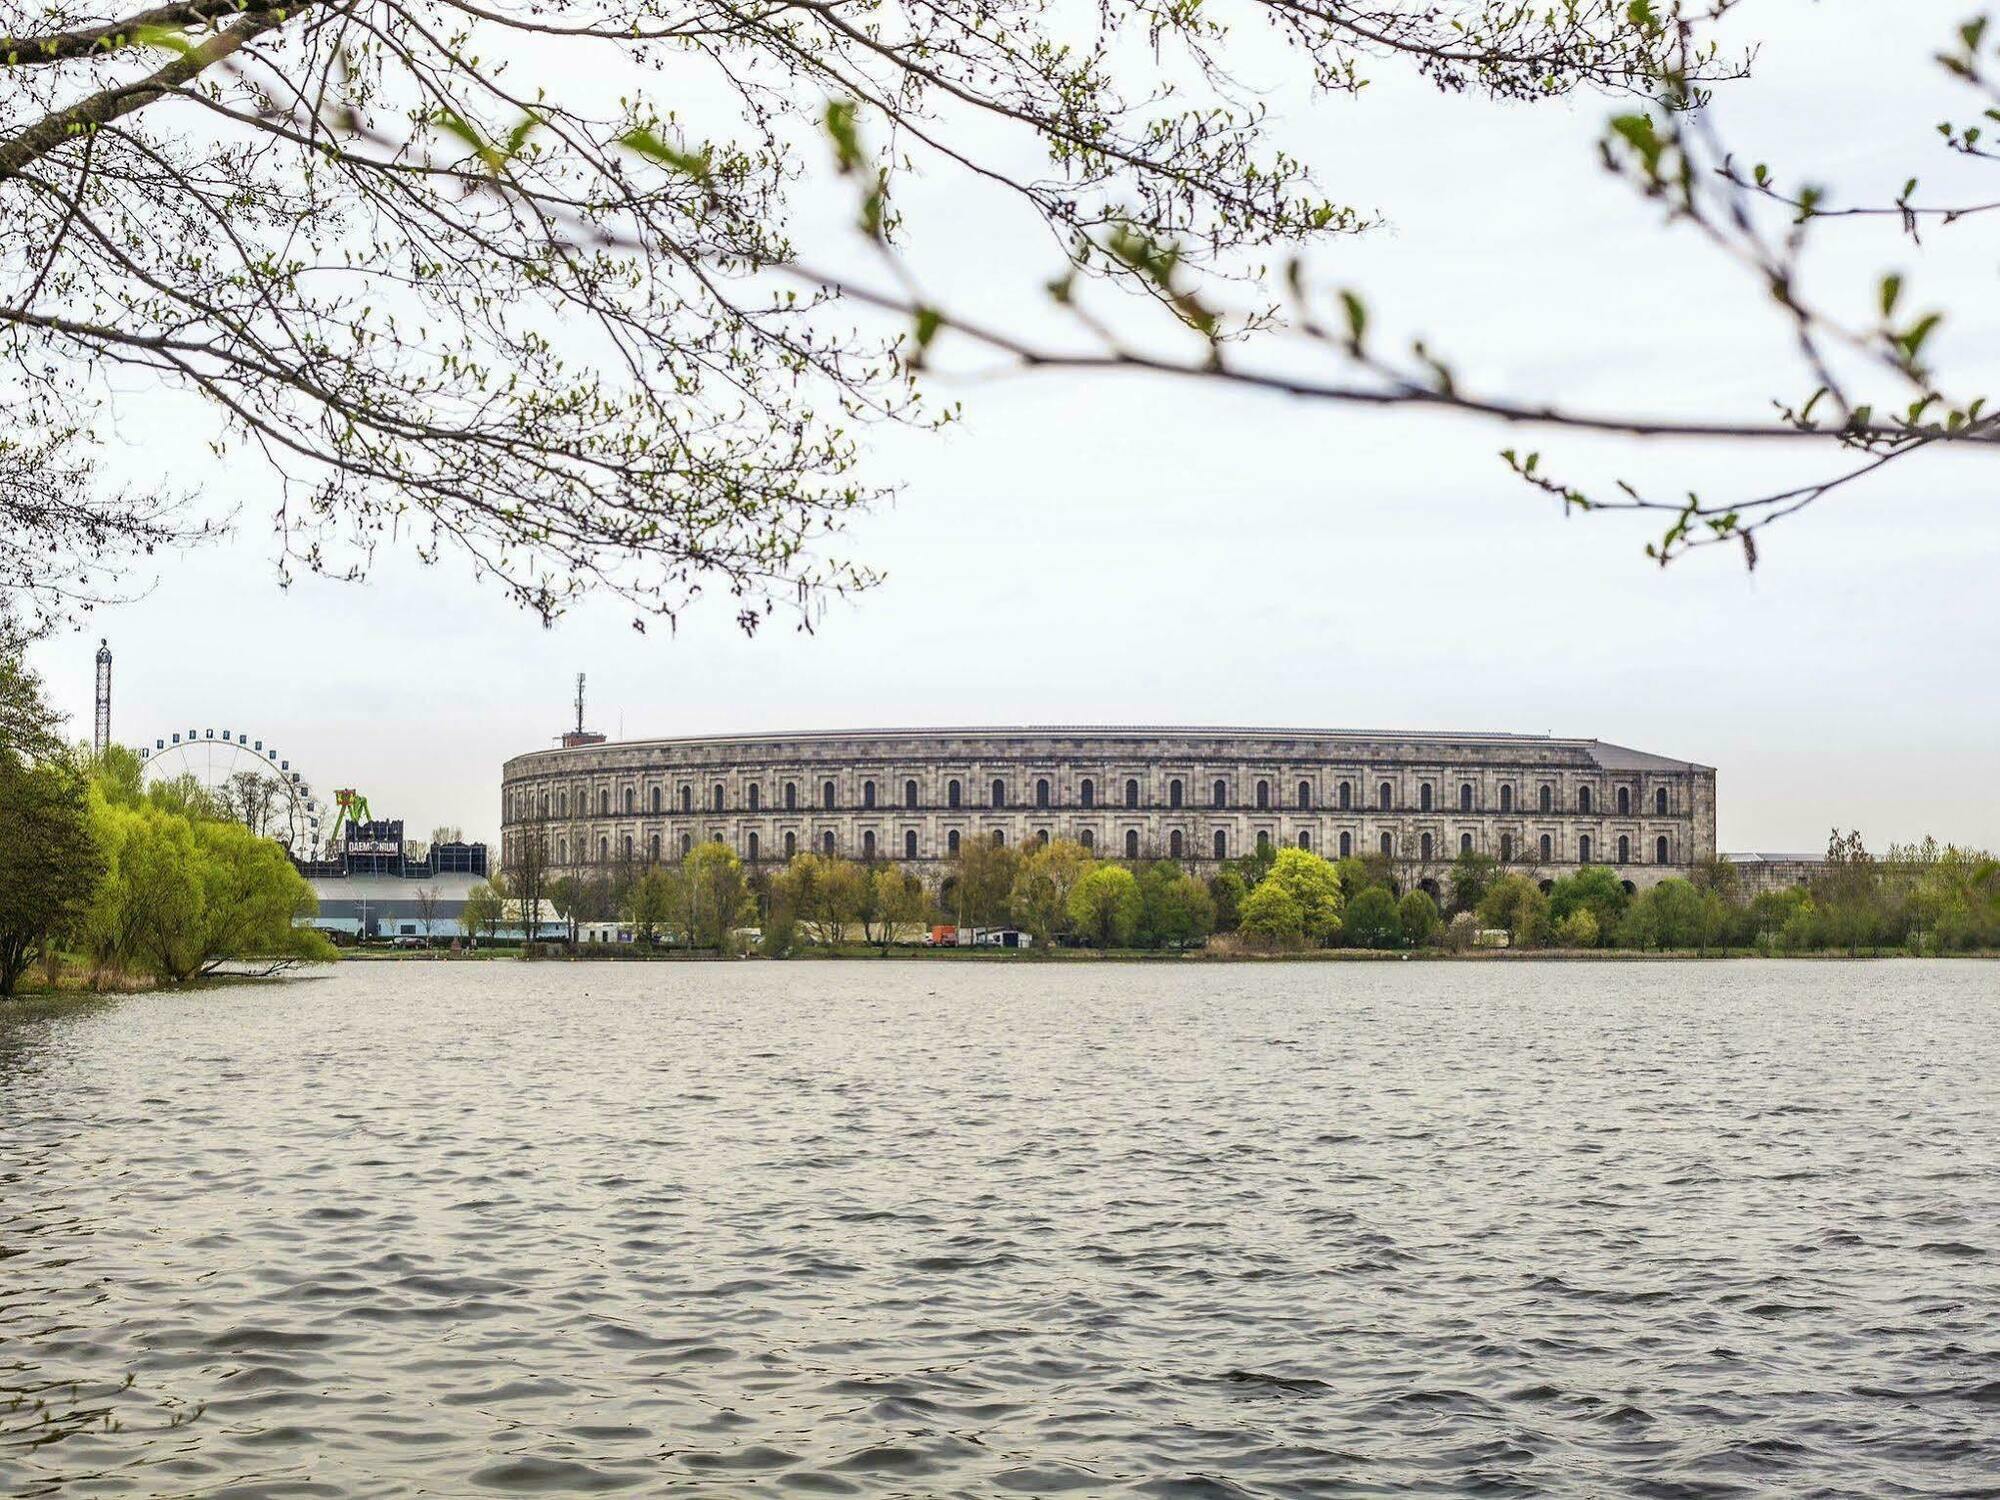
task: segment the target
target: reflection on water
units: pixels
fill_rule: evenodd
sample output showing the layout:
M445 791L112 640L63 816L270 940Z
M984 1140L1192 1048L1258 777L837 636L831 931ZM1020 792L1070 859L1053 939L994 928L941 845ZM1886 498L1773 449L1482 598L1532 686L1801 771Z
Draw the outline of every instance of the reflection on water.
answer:
M1992 1484L2000 1410L2000 969L1974 964L1035 966L852 965L358 966L290 986L138 1000L0 1028L0 1491L27 1494L292 1495L578 1493L1321 1495L1394 1491L1605 1494L1960 1493Z

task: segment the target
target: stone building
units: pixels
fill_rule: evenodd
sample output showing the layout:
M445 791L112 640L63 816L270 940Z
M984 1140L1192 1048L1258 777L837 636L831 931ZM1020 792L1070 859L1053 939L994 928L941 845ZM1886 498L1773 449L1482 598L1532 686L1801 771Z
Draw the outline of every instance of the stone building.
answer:
M1532 735L1233 728L1049 726L757 734L574 744L515 756L503 767L503 862L513 869L532 839L551 872L582 873L677 858L695 843L719 839L752 864L778 864L805 850L937 868L969 840L1075 839L1107 858L1175 857L1197 868L1250 852L1259 842L1302 846L1331 857L1380 852L1397 861L1405 886L1442 881L1454 857L1470 848L1545 880L1584 863L1609 865L1636 889L1714 859L1717 848L1714 768L1595 741Z

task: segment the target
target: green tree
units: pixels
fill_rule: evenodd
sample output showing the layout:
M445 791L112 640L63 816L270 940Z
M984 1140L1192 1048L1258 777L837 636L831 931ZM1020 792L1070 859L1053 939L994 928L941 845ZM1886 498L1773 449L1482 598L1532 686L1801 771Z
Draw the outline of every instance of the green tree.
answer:
M998 926L1008 920L1010 899L1020 860L1014 848L971 835L962 842L949 876L952 908L959 926L976 927Z
M824 946L841 942L849 925L858 921L867 896L865 872L857 865L839 856L801 853L773 881L773 902L788 910L808 941Z
M1596 948L1600 940L1600 930L1591 908L1587 906L1578 906L1555 924L1555 940L1558 946L1569 948Z
M1487 890L1499 871L1498 861L1489 856L1474 850L1462 850L1455 859L1451 870L1452 908L1454 912L1476 911Z
M4 612L7 600L0 595L0 757L10 756L31 762L54 758L62 749L60 735L61 718L49 705L39 676L27 666L12 617Z
M675 882L680 904L674 918L684 941L694 947L725 949L733 930L751 917L753 911L741 862L725 843L712 841L695 845L681 861Z
M21 975L44 953L52 954L82 923L106 865L95 838L85 775L67 756L58 755L31 763L20 755L0 748L0 997L12 996Z
M1009 912L1016 925L1031 934L1038 944L1046 944L1066 927L1069 896L1077 881L1092 865L1091 855L1080 844L1067 840L1055 840L1028 850L1019 861L1009 899Z
M474 884L468 893L460 914L460 922L469 942L476 947L478 936L484 932L490 942L505 916L505 904L489 880Z
M921 879L889 863L875 870L869 884L863 915L864 933L885 950L895 939L899 929L923 922L929 911L929 900Z
M1340 929L1343 894L1340 879L1334 865L1314 853L1289 846L1278 851L1268 866L1265 882L1274 882L1292 898L1301 913L1304 937L1316 943L1330 942Z
M1228 932L1237 930L1241 905L1247 894L1242 878L1233 871L1224 869L1208 880L1207 887L1214 915L1214 932Z
M1139 929L1145 906L1138 879L1125 866L1107 863L1095 866L1082 875L1071 888L1066 908L1071 931L1096 948L1130 947Z
M1304 941L1305 916L1296 898L1280 884L1266 879L1242 898L1238 914L1238 930L1247 935L1280 945L1291 946Z
M1212 899L1205 883L1184 873L1179 865L1167 859L1149 863L1138 877L1143 904L1139 940L1144 946L1184 948L1203 941L1214 928L1215 913Z
M1428 893L1421 889L1414 889L1405 894L1398 905L1398 923L1404 944L1413 947L1425 946L1437 936L1440 926L1440 917L1436 903Z
M1506 930L1514 947L1530 947L1541 943L1547 934L1549 905L1547 898L1533 881L1522 875L1509 873L1495 879L1482 899L1478 914L1482 928Z
M652 943L681 910L680 883L676 873L660 865L648 868L631 883L625 895L623 919L632 926L639 941Z
M1346 941L1352 946L1371 949L1395 948L1402 940L1402 923L1396 899L1385 885L1368 885L1348 902L1344 926Z
M125 808L98 800L95 809L109 868L93 902L86 929L100 961L146 971L165 982L180 983L232 963L259 963L272 970L295 963L326 961L335 955L323 935L296 924L317 910L313 893L280 846L234 822L190 819L150 804Z
M1590 910L1596 930L1607 935L1615 931L1630 898L1615 873L1605 866L1583 866L1573 874L1556 880L1549 894L1549 915L1552 922L1559 925L1575 911L1583 907Z
M1854 954L1864 946L1874 946L1879 940L1882 923L1880 871L1857 831L1843 836L1837 828L1831 831L1823 872L1809 886L1819 917L1819 926L1829 942Z

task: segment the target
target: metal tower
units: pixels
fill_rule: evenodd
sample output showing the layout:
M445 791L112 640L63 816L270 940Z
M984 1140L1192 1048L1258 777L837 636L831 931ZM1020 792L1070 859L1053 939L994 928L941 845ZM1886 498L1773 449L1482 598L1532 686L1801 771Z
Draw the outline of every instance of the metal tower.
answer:
M101 638L100 647L95 657L96 673L94 742L95 753L101 757L107 752L110 745L111 715L112 654L109 649L107 640Z
M577 685L575 705L576 709L576 720L575 731L580 736L586 732L584 719L585 707L585 674L580 671L577 675Z

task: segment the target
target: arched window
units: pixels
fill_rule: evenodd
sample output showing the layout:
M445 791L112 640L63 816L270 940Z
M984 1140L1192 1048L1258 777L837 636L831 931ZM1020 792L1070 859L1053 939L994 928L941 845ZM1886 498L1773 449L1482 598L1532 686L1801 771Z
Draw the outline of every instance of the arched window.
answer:
M797 811L798 802L798 790L796 781L787 781L784 785L784 793L783 797L785 810L789 812Z
M622 848L623 858L628 862L632 860L634 853L634 842L632 834L623 835Z
M1656 854L1655 863L1663 865L1670 863L1668 838L1663 835L1656 839Z
M1540 858L1544 863L1552 861L1553 855L1552 837L1547 834L1542 834L1539 843Z
M1260 779L1256 785L1256 805L1259 810L1269 809L1270 804L1270 787L1268 781Z
M650 809L655 816L663 811L663 800L662 789L657 785L651 788L650 797Z
M862 790L862 808L867 809L873 809L876 805L876 790L875 783L872 779L863 781Z
M1545 784L1540 787L1539 794L1539 803L1540 811L1547 813L1553 810L1553 788L1549 785Z
M1136 809L1139 805L1139 784L1137 780L1128 778L1125 787L1125 804L1127 808Z
M1006 806L1006 789L1004 780L997 778L992 781L991 792L991 806L995 808L1002 808Z
M649 843L649 858L651 862L658 863L661 856L661 837L656 833L651 836Z
M1169 807L1177 809L1183 805L1183 784L1180 779L1176 778L1169 783Z
M558 864L567 864L568 856L566 839L558 837L556 858Z
M1380 836L1380 851L1383 856L1393 857L1394 847L1393 834L1384 831Z
M1079 842L1085 850L1094 850L1094 830L1084 829L1079 833Z
M680 789L680 795L681 809L683 813L692 813L692 787L685 784Z
M760 859L760 841L759 834L755 831L750 831L747 836L747 845L746 849L748 861L754 863Z
M1430 782L1421 783L1419 800L1420 810L1428 812L1433 808L1433 788Z
M1298 847L1302 850L1310 851L1312 847L1311 831L1302 829L1298 832L1297 841Z
M1095 793L1094 780L1085 777L1081 782L1079 788L1079 805L1086 809L1095 807Z
M862 857L865 862L873 862L876 855L876 838L873 830L867 830L863 832L862 847Z
M1338 793L1338 806L1343 810L1351 809L1352 803L1352 784L1347 781L1343 781L1339 784Z
M680 839L680 854L684 859L690 854L692 845L691 835L683 833Z
M598 844L598 859L600 863L608 862L609 854L608 837L600 836Z
M1509 784L1503 784L1500 789L1500 810L1503 814L1513 811L1513 787Z
M1425 863L1431 862L1433 851L1433 836L1428 832L1421 834L1420 843L1420 860Z
M834 810L836 803L836 793L835 784L831 779L823 782L822 793L822 804L824 810Z
M954 829L949 831L947 835L947 849L948 855L954 858L958 856L960 849L960 832Z
M550 813L550 801L548 793L544 791L540 799L540 816L544 818L548 817ZM659 810L658 806L659 794L657 787L654 794L655 812Z
M1459 804L1461 812L1469 812L1473 810L1473 788L1470 782L1461 784L1459 795Z
M918 835L914 829L905 830L904 845L904 859L911 861L917 860L918 855Z
M1350 832L1344 831L1339 834L1338 843L1338 854L1341 859L1351 858L1352 852L1352 837Z
M1170 858L1177 860L1183 858L1184 848L1183 835L1181 831L1175 830L1170 833L1169 846L1169 852Z
M828 830L822 833L822 851L824 856L830 858L834 856L836 847L834 831Z
M1630 863L1630 844L1629 837L1625 835L1620 835L1617 842L1618 862L1621 866Z
M1500 840L1500 860L1503 864L1511 862L1513 855L1513 849L1511 835L1502 833Z
M1045 778L1038 778L1035 787L1035 799L1037 808L1047 808L1050 804L1050 782Z
M1310 781L1302 780L1298 784L1297 806L1302 810L1312 807L1312 789Z
M725 800L725 790L722 783L715 783L712 788L711 800L713 812L720 812L724 810Z
M608 816L611 810L610 803L610 795L608 789L601 789L599 798L600 816Z
M962 784L958 779L953 779L948 782L947 789L947 804L949 808L956 809L962 805Z
M1390 810L1393 805L1393 791L1391 783L1387 781L1379 783L1378 792L1378 805L1381 810Z
M623 794L624 811L627 816L636 812L636 794L633 788L626 787Z
M1213 784L1212 791L1212 805L1217 808L1226 807L1228 791L1226 780L1216 779Z
M1269 830L1261 829L1257 831L1256 840L1260 854L1270 846L1270 835Z
M1663 786L1656 789L1655 800L1655 807L1656 815L1666 815L1668 811L1668 790Z
M1226 833L1222 830L1215 830L1213 837L1213 852L1215 860L1224 860L1227 856L1226 850L1227 846Z
M1046 848L1050 841L1050 831L1044 828L1037 831L1036 838L1038 846Z
M785 857L788 861L797 856L797 835L795 831L787 831L784 835L784 842L783 846Z
M563 789L559 794L559 810L560 816L567 817L569 813L569 802L567 790Z
M1620 815L1629 815L1631 808L1631 800L1630 787L1620 786L1617 790L1617 810Z
M1136 829L1126 831L1125 840L1125 858L1129 860L1137 860L1139 853L1139 835Z
M1589 863L1591 855L1592 841L1588 834L1579 835L1578 848L1578 859L1581 864Z
M1461 854L1471 854L1473 850L1473 838L1470 832L1461 832L1459 848Z
M1591 813L1591 789L1587 786L1578 787L1578 812L1586 814Z
M760 810L761 794L760 784L753 782L746 789L747 809L753 813Z
M918 782L914 779L909 779L905 781L904 796L904 804L907 809L915 809L919 804Z
M1006 840L1004 830L995 828L991 834L991 842L994 847L1005 847Z

